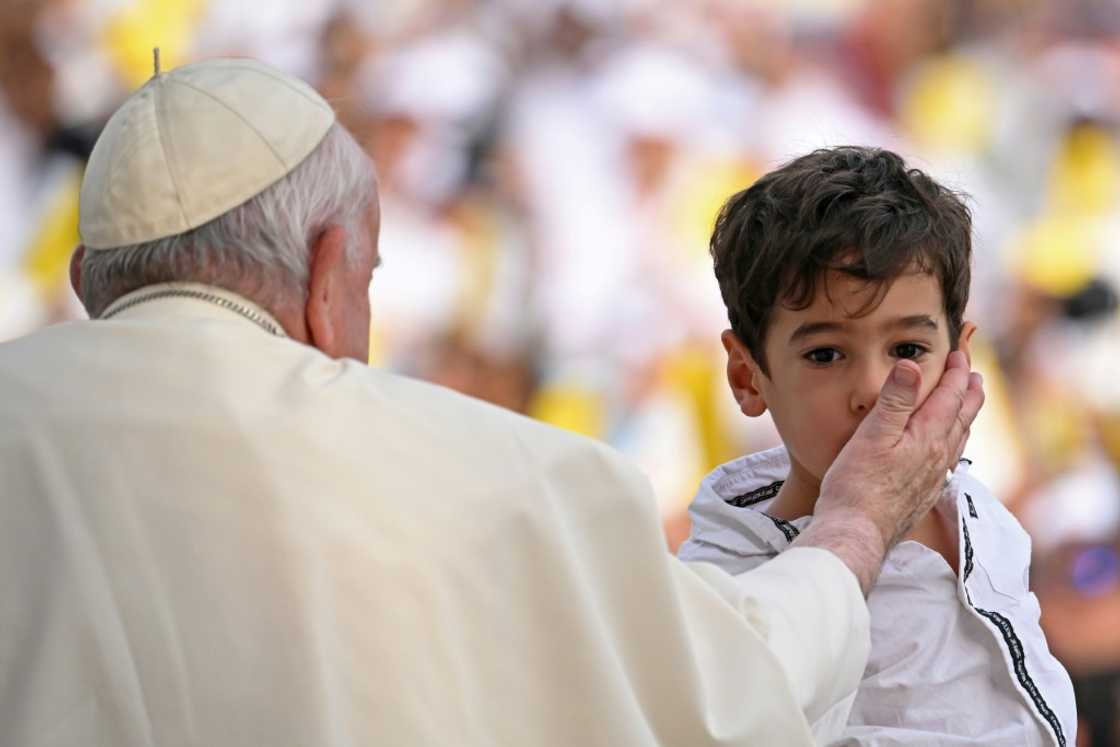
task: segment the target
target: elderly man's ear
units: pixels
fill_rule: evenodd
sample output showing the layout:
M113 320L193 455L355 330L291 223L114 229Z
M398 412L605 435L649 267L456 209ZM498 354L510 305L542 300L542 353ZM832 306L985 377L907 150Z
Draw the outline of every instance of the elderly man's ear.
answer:
M70 262L69 272L71 285L76 296L82 300L81 283L81 265L85 252L85 245L79 244L73 253Z
M756 417L767 411L767 405L759 385L759 378L764 375L748 349L733 331L729 329L722 332L721 339L728 356L727 373L728 382L741 411L747 416Z
M328 227L313 244L309 270L309 292L305 311L307 328L310 344L329 356L335 358L343 357L346 353L342 348L344 342L345 316L347 312L345 287L349 269L346 256L348 236L345 228L336 225Z

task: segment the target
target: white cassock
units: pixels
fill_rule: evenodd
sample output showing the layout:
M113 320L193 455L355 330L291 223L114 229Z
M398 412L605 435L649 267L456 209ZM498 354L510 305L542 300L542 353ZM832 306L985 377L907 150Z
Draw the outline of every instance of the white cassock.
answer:
M337 359L269 331L276 323L243 298L202 286L147 287L116 303L105 320L64 323L0 346L0 746L62 745L672 745L809 745L811 723L855 691L869 654L868 612L854 575L826 550L795 549L737 578L707 563L682 564L666 552L654 500L643 476L608 448L444 390Z

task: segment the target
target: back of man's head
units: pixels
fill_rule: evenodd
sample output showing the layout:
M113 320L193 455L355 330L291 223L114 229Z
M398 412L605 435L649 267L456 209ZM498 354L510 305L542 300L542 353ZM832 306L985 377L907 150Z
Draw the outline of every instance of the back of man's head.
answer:
M768 323L777 303L796 309L807 308L814 300L817 284L832 269L878 284L879 291L864 312L870 312L896 278L915 269L938 278L953 345L959 336L970 289L971 215L962 198L918 169L910 168L892 151L863 147L844 146L813 151L765 175L747 189L732 196L722 208L709 245L732 330L766 371L764 341Z
M372 164L352 137L336 122L332 107L305 83L252 60L209 60L156 75L123 104L110 120L93 151L81 191L80 231L84 248L80 270L82 301L93 318L117 298L143 287L164 282L199 282L239 292L269 310L300 307L307 297L310 249L317 236L330 226L343 226L355 237L376 196Z

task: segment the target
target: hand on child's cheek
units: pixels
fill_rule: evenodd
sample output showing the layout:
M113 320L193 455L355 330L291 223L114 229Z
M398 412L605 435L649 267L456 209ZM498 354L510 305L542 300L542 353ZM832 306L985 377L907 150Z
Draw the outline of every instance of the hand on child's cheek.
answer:
M951 347L939 284L932 276L914 273L899 277L872 311L860 315L852 313L864 300L869 286L844 275L830 280L831 295L820 292L810 307L795 310L783 307L774 313L766 340L767 374L755 365L751 381L759 396L754 412L740 397L741 410L750 416L768 409L797 470L801 470L805 479L819 481L858 426L875 405L880 390L900 358L912 359L922 370L921 401L926 399L942 376ZM975 327L970 322L961 330L960 347L966 353Z

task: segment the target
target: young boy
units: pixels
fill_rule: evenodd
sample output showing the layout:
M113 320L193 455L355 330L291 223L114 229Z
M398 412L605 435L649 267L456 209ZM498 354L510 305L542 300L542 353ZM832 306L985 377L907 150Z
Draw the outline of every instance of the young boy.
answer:
M739 574L785 550L811 520L822 477L872 405L897 359L910 358L922 369L922 400L934 388L953 349L967 353L975 325L962 319L970 290L971 217L960 197L884 149L842 147L815 151L771 172L724 204L711 241L716 273L732 327L721 336L728 355L727 379L743 413L754 418L769 410L785 446L725 463L705 479L691 507L692 535L679 551L682 559L709 561ZM847 719L840 745L1075 745L1076 714L1070 678L1050 653L1040 627L1038 602L1027 586L1031 541L1015 519L968 471L969 460L962 460L936 509L890 552L869 600L872 654L856 695L815 726L819 737Z

